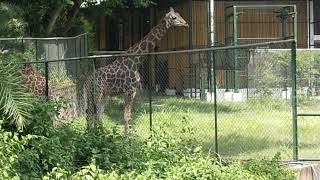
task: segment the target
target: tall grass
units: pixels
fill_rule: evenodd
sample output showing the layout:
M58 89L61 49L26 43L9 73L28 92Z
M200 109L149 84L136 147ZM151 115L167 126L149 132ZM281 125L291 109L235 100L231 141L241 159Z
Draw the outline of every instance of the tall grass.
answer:
M251 99L244 102L218 102L218 108L217 112L218 122L217 127L218 136L219 154L226 158L246 159L264 157L270 157L280 151L283 159L292 159L292 120L291 105L289 101L267 97ZM173 133L177 136L181 136L181 132L177 129L185 129L191 131L188 135L182 135L187 138L193 137L196 141L201 142L206 150L210 151L214 151L215 138L214 109L213 103L197 100L172 97L160 97L153 97L152 111L153 109L152 120L153 126L161 126L167 131ZM320 129L320 121L315 118L311 118L304 120L308 118L299 118L299 148L301 156L306 157L315 157L320 156L320 136L318 132ZM139 136L144 139L150 136L150 126L148 98L140 96L135 103L133 117L131 123L133 127L133 131ZM105 121L109 125L122 127L123 111L122 109L123 105L122 99L116 97L108 100L106 107ZM305 109L312 108L319 103L311 102L303 104Z

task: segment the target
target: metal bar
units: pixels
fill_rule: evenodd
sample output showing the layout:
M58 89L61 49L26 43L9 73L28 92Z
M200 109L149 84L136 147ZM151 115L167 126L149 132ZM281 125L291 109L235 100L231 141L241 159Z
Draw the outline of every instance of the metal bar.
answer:
M320 113L298 113L297 116L312 116L310 117L320 116Z
M279 14L281 21L281 33L282 39L286 39L286 22L288 15L284 13L286 13L284 8L282 8L281 11L280 16Z
M35 58L37 62L38 60L38 40L35 40ZM37 68L39 68L39 67L37 63Z
M124 54L127 52L125 51L92 51L90 52L89 53L89 54L94 55L105 55L120 54Z
M0 38L0 41L15 40L23 40L21 39L26 40L55 40L57 39L62 40L73 39L84 35L88 33L84 33L73 37L61 37L45 38L22 38L24 37L20 38Z
M216 76L216 66L215 55L215 51L212 51L212 56L213 60L212 62L213 78L213 84L214 100L214 121L215 133L214 131L215 137L215 152L218 156L219 149L218 144L218 124L217 107L217 90L216 85L217 87Z
M239 64L237 56L238 56L237 50L235 47L234 52L234 68L235 72L234 81L235 85L234 90L235 93L238 93L239 83L239 74L238 69ZM238 21L237 8L238 7L234 6L234 10L233 23L233 30L234 36L233 43L236 48L238 45L238 27Z
M23 53L24 51L24 39L21 39L21 46Z
M258 38L244 38L238 37L238 40L281 40L281 38L279 37L272 37Z
M295 4L294 7L293 5L294 11L295 13L293 17L294 17L294 35L293 33L295 41L297 42L297 36L298 38L297 33L298 33L297 30L298 32L297 21L297 9Z
M84 42L85 40L84 45L85 45L84 48L85 52L84 50L84 56L87 56L88 54L89 47L88 34L85 34L84 37Z
M188 4L188 8L189 22L192 22L189 25L188 37L189 39L189 49L193 49L193 22L192 24L193 20L193 15L192 2L193 4L192 0L189 0ZM190 52L188 58L190 70L193 72L193 69L191 61L193 62L192 55ZM192 91L192 87L193 81L192 83L192 78L189 78L189 82L191 91L190 97L191 95L191 99L192 97L193 92Z
M74 54L76 57L81 57L81 55L77 56L77 42L75 38L74 40ZM79 63L76 63L76 69L75 67L76 71L76 74L79 74L79 70L78 69ZM80 60L79 58L77 59ZM94 61L95 63L95 58Z
M153 125L152 112L153 114L152 103L152 68L151 57L149 54L148 59L148 72L149 78L148 76L149 82L149 89L148 87L149 91L149 119L150 131L152 134Z
M49 82L48 84L49 77L48 64L49 66L48 62L45 62L45 92L46 100L49 101Z
M98 116L97 111L96 96L96 66L95 68L96 61L95 63L96 59L93 59L92 63L92 67L93 71L92 72L93 77L92 84L93 82L92 88L93 86L92 99L93 104L92 102L93 107L89 107L89 108L93 108L94 115L95 119L98 117L97 114Z
M215 43L215 27L214 25L215 21L214 16L215 18L215 13L214 9L215 5L215 1L213 0L208 0L208 38L208 46L206 47L213 47ZM211 99L212 101L213 83L213 72L212 67L213 69L212 62L213 64L212 54L213 56L212 52L209 52L207 53L208 57L207 56L208 61L207 63L209 68L208 69L208 76L209 83L208 83L210 87L208 87L210 90Z
M297 97L296 86L297 81L296 63L296 42L292 42L291 57L291 80L292 92L291 96L292 114L292 121L293 139L293 160L298 160L298 137L297 118Z
M298 159L298 161L320 161L320 158L304 158L302 159Z
M249 66L247 66L246 73L246 82L247 80L246 84L246 88L247 92L246 91L247 99L248 101L249 97ZM249 51L249 62L251 58L251 51Z
M233 37L229 37L229 17L226 10L225 11L225 43L226 45L230 45L229 40L230 42L229 38L230 39ZM226 88L226 92L230 91L229 90L229 80L228 73L227 72L225 76L226 78L226 83L225 81L226 85L225 83ZM229 55L230 57L229 51L230 50L226 49L226 58L225 63L227 64L224 64L228 66L229 63L227 62L230 60ZM229 69L228 67L225 68Z
M47 46L48 50L47 48L48 52L47 55L47 59L45 61L45 81L46 79L45 84L45 91L46 99L49 100L49 82L48 84L49 78L49 63L50 55L49 46L49 42L46 43L48 43Z
M289 7L293 7L296 5L237 5L233 7L242 8L282 8Z
M60 40L56 39L57 53L57 55L58 61L60 58L59 45L59 41Z
M60 59L59 46L59 41L60 40L56 39L57 54L58 61ZM60 77L62 75L61 71L60 62L57 63L59 75Z
M214 68L215 64L214 66L215 53L211 52L209 52L210 56L210 91L211 101L212 99L212 94L214 91L214 76L213 78L214 74Z
M194 93L194 98L197 98L197 66L195 63L194 68L194 86L195 90Z
M79 39L79 57L82 57L82 47L81 36ZM81 60L78 60L77 65L77 69L79 69L80 73L82 72L81 69L82 65L81 67Z
M290 40L274 41L261 43L257 43L242 45L238 45L237 47L233 46L213 47L209 48L193 49L189 50L169 51L156 52L144 53L139 54L139 56L158 55L180 54L186 53L203 52L209 51L222 50L240 48L247 48L261 46L270 45L287 43L291 43L295 41L294 39L288 39ZM47 62L51 62L66 61L70 60L89 59L101 58L112 57L124 57L137 56L137 54L125 54L123 55L117 54L115 55L108 55L92 56L78 57L61 59L59 60L51 60ZM35 61L31 63L44 63L41 61ZM23 63L16 63L19 64L25 64Z

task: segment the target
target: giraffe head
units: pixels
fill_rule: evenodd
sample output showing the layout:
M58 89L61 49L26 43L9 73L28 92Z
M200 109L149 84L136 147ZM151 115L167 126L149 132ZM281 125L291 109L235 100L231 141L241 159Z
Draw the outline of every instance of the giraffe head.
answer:
M32 63L26 62L28 63L23 64L22 73L26 75L29 75L34 73L34 69Z
M170 8L170 12L167 13L164 19L166 23L166 27L168 28L172 26L180 26L187 27L189 26L187 22L182 18L178 12L175 12L173 8L171 6Z

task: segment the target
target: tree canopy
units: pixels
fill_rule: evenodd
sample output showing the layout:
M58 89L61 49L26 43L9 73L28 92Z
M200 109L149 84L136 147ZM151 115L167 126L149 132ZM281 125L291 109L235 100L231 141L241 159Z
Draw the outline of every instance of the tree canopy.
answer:
M4 0L1 4L0 11L6 11L6 16L0 16L0 24L8 24L8 22L17 19L21 19L21 26L17 26L25 28L26 35L37 37L62 36L73 35L79 31L83 30L88 23L84 17L84 12L90 14L90 16L103 15L107 15L111 14L113 10L121 8L137 8L146 7L153 3L151 0L31 0ZM15 9L19 9L19 11L13 10Z

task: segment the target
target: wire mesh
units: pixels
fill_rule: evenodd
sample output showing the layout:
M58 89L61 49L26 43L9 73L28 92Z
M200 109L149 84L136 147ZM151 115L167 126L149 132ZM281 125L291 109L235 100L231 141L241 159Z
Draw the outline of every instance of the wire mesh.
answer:
M298 105L298 114L320 114L320 106L319 108L320 100L319 96L320 94L320 50L316 49L310 50L297 50L297 83ZM320 156L320 137L318 132L320 125L320 120L319 116L298 116L298 127L299 149L299 157L308 159Z
M277 152L281 153L284 159L292 159L292 118L290 97L291 77L290 69L291 55L290 43L278 43L276 44L268 44L265 46L259 46L244 48L221 50L215 52L219 70L217 70L217 101L218 129L219 153L226 158L237 158L244 159L274 156ZM285 50L282 51L287 53L287 56L278 56L274 50L280 48Z
M249 46L245 48L225 48L209 50L162 53L155 53L148 56L141 55L131 56L126 55L100 58L94 61L101 61L102 66L96 68L96 98L101 93L99 89L103 82L107 84L102 88L110 92L119 92L120 95L104 100L104 120L110 123L123 126L124 118L123 110L125 106L123 95L127 89L121 86L115 91L113 89L115 84L127 83L118 76L126 76L126 70L131 71L125 66L125 72L118 73L118 69L129 60L136 62L142 62L137 70L139 72L140 84L137 88L137 93L133 107L133 113L130 123L135 133L144 138L150 137L150 127L162 127L165 131L184 138L190 138L201 143L207 151L215 151L215 145L218 145L219 154L226 158L237 158L246 159L264 156L269 157L281 152L284 159L292 159L292 131L291 90L291 48L291 43L283 42ZM209 60L215 60L217 111L218 121L215 125L214 93L211 74L212 66ZM114 69L114 76L103 75L109 69ZM276 48L284 49L280 52L288 52L288 56L277 53ZM112 78L111 83L98 78ZM212 53L215 57L210 57ZM216 132L218 136L214 137Z
M292 55L291 51L292 41L280 41L269 43L248 45L237 47L224 47L196 50L187 50L176 52L153 53L146 55L121 55L78 58L80 59L63 59L33 64L40 75L45 77L46 67L48 68L48 74L49 96L64 98L69 102L69 106L60 112L63 119L85 118L91 121L97 118L101 119L109 126L116 126L123 127L125 116L124 110L127 106L124 94L130 93L133 85L136 92L132 106L130 125L130 131L143 138L148 138L151 134L150 129L161 126L164 130L182 138L188 138L201 143L207 151L217 152L225 158L242 159L269 157L281 151L283 159L292 159L293 139L291 96L292 92L291 85L292 81L291 66ZM309 102L313 106L308 106L317 109L318 77L318 71L313 70L318 68L318 56L314 51L312 58L307 58L312 65L307 67L304 54L298 55L298 87L299 103ZM317 120L309 121L299 117L299 127L301 131L299 137L301 156L316 156L319 148L314 129L310 130L312 126L316 126ZM308 85L312 85L311 92L304 90ZM77 51L71 49L69 53Z
M84 61L58 61L61 59L87 56L87 34L82 34L75 37L66 37L62 38L58 37L54 38L0 38L0 51L1 49L0 57L1 63L26 63L21 66L23 79L22 79L30 93L39 98L54 100L52 99L66 99L67 103L67 107L60 109L59 116L55 119L59 121L64 121L68 119L76 117L79 112L76 112L77 107L82 107L76 105L76 99L77 81L77 77L80 77L81 73L85 71L88 63ZM48 62L48 61L57 60L54 62Z

